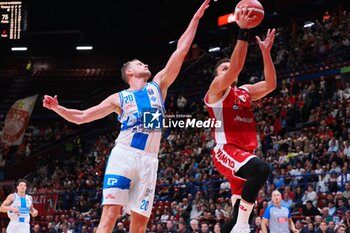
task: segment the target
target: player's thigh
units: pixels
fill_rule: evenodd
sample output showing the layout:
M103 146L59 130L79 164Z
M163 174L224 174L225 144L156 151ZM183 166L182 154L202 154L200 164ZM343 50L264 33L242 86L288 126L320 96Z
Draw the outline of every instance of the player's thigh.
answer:
M129 200L130 189L132 185L133 179L137 176L136 155L131 151L127 150L124 148L119 148L117 145L112 151L110 155L108 160L104 177L103 188L103 196L102 205L120 205L124 206Z
M126 212L130 214L130 211L140 214L146 217L150 216L152 210L155 192L156 183L157 179L158 159L154 157L146 156L141 156L138 162L139 180L134 185L130 191L130 198L128 203L126 207Z

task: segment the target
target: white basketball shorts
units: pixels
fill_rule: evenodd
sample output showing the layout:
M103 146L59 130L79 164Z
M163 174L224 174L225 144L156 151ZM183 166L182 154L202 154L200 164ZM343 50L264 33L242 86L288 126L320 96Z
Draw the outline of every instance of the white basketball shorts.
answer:
M123 206L125 211L130 214L130 210L150 218L153 205L156 184L158 164L158 154L150 154L140 150L127 146L123 144L117 143L115 147L112 150L107 163L104 179L103 190L103 196L102 205L119 205Z
M6 233L30 233L30 224L27 222L20 222L10 221L6 230Z

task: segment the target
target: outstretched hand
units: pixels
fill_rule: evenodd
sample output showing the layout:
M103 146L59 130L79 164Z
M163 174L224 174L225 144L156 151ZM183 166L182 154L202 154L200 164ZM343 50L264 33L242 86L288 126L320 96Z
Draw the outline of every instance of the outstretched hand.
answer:
M199 19L200 18L202 17L205 11L209 6L209 4L210 0L205 0L195 14L194 17Z
M238 25L241 29L247 29L251 28L252 21L256 20L257 16L253 15L254 12L253 9L248 10L248 7L242 7L236 14L236 18L235 20Z
M48 96L50 95L45 95L43 101L43 107L47 108L51 110L57 109L58 105L57 95L53 96L55 97Z
M257 36L256 35L256 39L262 52L262 53L266 53L270 52L271 49L275 38L275 34L276 30L274 29L268 29L265 40L261 41L261 39Z

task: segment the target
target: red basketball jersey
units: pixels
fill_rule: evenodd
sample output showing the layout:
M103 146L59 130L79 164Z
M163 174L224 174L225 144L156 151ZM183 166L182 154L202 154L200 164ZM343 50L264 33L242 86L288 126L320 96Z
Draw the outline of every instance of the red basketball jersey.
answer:
M221 127L215 128L213 130L215 140L217 144L226 145L232 145L239 149L250 152L253 152L257 146L257 140L256 123L254 119L254 114L249 92L247 89L243 88L230 87L225 93L220 100L212 104L208 104L208 95L205 96L205 104L207 105L207 109L211 118L213 118L217 121L221 121Z

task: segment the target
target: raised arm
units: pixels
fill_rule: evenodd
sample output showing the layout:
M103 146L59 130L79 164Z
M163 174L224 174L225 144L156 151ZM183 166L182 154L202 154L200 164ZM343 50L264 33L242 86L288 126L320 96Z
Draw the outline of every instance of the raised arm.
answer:
M186 30L183 34L178 41L177 47L175 51L171 56L166 65L160 72L156 74L153 80L158 83L163 93L161 94L165 94L168 88L174 81L178 75L185 57L189 50L193 41L199 22L205 11L209 6L210 0L205 0L204 2L197 11L194 15L191 21ZM163 100L166 97L163 95Z
M244 85L244 87L248 88L252 100L256 100L262 98L271 92L276 88L277 82L276 73L274 65L271 56L270 51L274 41L275 35L275 29L271 30L269 28L267 32L266 39L262 42L258 36L256 38L257 40L262 53L263 60L264 66L264 74L265 80L252 85Z
M208 94L210 100L212 95L213 99L221 98L224 92L237 80L238 76L242 69L243 69L247 53L248 47L248 42L244 40L238 39L233 52L230 58L230 65L227 71L222 75L216 76L212 82L209 88ZM253 12L251 9L249 12L247 8L243 8L242 11L239 11L236 16L236 21L240 28L240 29L249 29L250 22L255 19L256 16L252 16Z
M62 117L68 121L73 123L80 124L87 123L95 120L100 119L114 112L121 114L120 103L120 98L118 92L108 97L103 101L99 104L95 106L88 109L84 110L69 109L59 105L56 94L53 98L52 96L45 95L43 101L43 106L55 112Z

